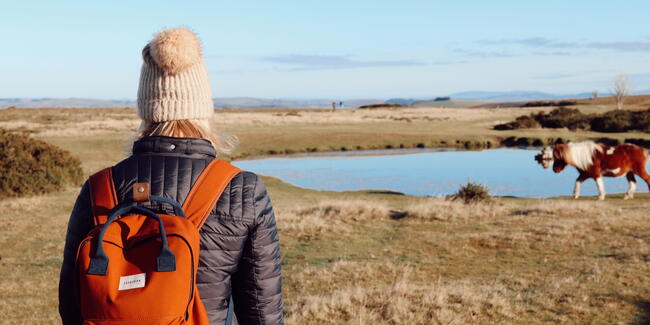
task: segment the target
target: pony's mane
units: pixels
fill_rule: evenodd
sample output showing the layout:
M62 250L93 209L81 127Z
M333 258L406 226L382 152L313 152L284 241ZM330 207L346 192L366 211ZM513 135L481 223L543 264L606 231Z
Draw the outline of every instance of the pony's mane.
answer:
M574 144L573 142L568 143L566 157L568 161L580 170L586 171L593 163L593 158L596 151L602 152L602 146L592 141L575 142Z

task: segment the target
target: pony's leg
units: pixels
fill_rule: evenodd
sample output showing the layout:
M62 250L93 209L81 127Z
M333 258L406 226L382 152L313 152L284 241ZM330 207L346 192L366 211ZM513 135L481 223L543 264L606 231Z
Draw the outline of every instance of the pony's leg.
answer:
M580 192L581 184L589 177L582 173L580 173L580 174L576 180L575 183L573 195L574 195L574 199L578 199L580 196Z
M637 175L643 179L646 183L650 191L650 176L645 170L645 166L643 167L638 169L636 173Z
M598 189L599 193L598 200L604 200L605 198L605 191L604 184L602 176L600 176L595 179Z
M629 187L625 196L624 197L625 200L634 198L633 197L636 189L636 180L633 172L629 171L626 175L626 177L629 183Z
M650 191L650 177L646 170L646 165L648 157L647 151L644 148L641 153L637 154L637 158L633 159L633 164L632 171L637 175L643 179L646 183Z

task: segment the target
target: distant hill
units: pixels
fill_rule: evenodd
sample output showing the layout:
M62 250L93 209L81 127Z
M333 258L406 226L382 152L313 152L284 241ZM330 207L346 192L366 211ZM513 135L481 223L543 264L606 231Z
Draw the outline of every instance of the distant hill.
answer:
M0 108L12 107L25 108L25 107L32 108L68 108L72 107L77 108L96 108L100 107L104 108L119 107L135 107L135 102L128 100L106 100L82 98L67 98L63 99L59 98L0 98Z
M436 96L417 98L363 99L343 100L345 108L356 108L363 105L379 104L383 103L417 107L464 107L477 106L487 102L499 103L512 102L522 102L538 100L582 99L591 97L592 93L557 94L535 91L515 91L501 92L479 91L456 92L448 96L450 101L434 100L442 96ZM62 108L135 107L136 103L132 100L107 100L87 98L0 98L0 108L14 107L23 108ZM214 99L214 107L219 108L330 108L333 101L338 104L340 100L336 99L297 99L242 97L222 97ZM631 93L635 95L650 94L650 89ZM611 94L603 92L600 96L608 96Z
M580 99L591 98L593 93L587 92L568 94L557 94L535 91L520 91L498 92L474 91L468 91L451 94L450 97L457 100L476 100L497 102L514 102L538 100ZM637 95L650 94L650 90L643 90L639 91L633 91L632 94ZM601 92L599 96L610 96L611 94L607 92Z
M418 101L422 101L422 99L406 98L392 98L387 100L383 103L390 104L399 104L405 106L409 106L413 103Z
M215 107L220 108L332 108L332 102L336 102L338 107L340 100L324 99L275 99L246 97L231 97L227 98L215 98L214 101ZM383 103L384 99L355 99L351 100L343 100L344 107L349 108L356 108L363 105Z
M90 108L133 107L137 106L134 100L108 100L81 98L0 98L0 108L14 107L21 108ZM217 108L330 108L333 101L337 102L337 108L340 101L328 99L275 99L244 97L233 97L229 98L214 98L214 106ZM356 99L352 100L343 100L344 107L349 108L354 108L364 105L383 103L384 99Z
M474 91L463 92L455 93L450 95L452 99L467 100L498 101L506 102L509 101L520 101L560 99L569 98L588 98L592 96L591 92L571 94L554 94L536 91L520 91L498 92Z
M424 107L434 107L457 108L465 108L476 107L484 105L488 103L484 101L470 100L456 100L452 99L450 100L430 100L418 101L411 103L410 107L417 107L415 108Z
M593 95L590 93L566 94L562 95L535 91L515 91L501 92L479 91L467 91L463 92L454 93L449 96L454 103L446 103L442 102L436 103L430 96L430 99L425 98L415 99L395 98L387 100L386 102L416 107L465 107L478 105L482 102L520 102L536 100L552 100L568 98L589 98ZM474 101L477 103L463 103L466 101Z

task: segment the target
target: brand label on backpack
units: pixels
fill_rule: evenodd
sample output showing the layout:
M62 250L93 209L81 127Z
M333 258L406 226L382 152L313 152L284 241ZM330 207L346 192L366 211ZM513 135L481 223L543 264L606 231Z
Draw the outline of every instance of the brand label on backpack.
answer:
M128 290L137 288L141 288L145 286L145 273L139 273L141 274L137 274L128 276L124 276L120 277L119 287L118 290Z

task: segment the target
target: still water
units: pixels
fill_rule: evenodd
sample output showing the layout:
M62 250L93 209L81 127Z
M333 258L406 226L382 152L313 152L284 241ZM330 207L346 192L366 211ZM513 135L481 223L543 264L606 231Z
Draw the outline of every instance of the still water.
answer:
M480 151L461 151L438 149L409 149L399 150L367 151L317 154L306 156L287 156L276 158L237 161L233 163L240 168L264 175L273 176L295 185L312 189L341 191L368 189L396 191L411 195L426 196L439 196L456 192L459 186L471 180L488 186L492 195L524 197L549 197L571 194L577 171L570 166L559 175L544 169L534 161L534 156L540 151L517 149L495 149ZM624 178L605 178L605 186L608 193L618 193L626 191L627 183ZM582 187L582 195L597 195L597 189L593 180L587 180ZM645 184L639 183L638 191L647 192Z

